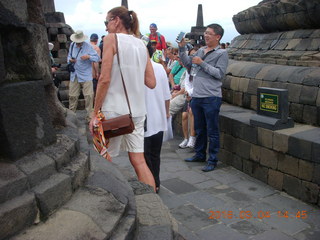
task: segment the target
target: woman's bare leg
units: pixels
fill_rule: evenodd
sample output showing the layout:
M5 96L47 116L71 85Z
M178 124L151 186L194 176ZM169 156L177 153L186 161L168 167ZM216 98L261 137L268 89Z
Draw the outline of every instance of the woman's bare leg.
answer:
M194 128L194 117L191 109L190 107L189 114L190 129L190 136L194 136L192 137L196 136L196 134Z
M188 139L188 113L186 112L182 112L182 129L184 137L184 139Z
M129 158L131 163L134 168L138 178L138 180L153 187L153 188L155 192L155 187L156 189L154 178L149 168L146 163L143 153L140 153L128 152Z

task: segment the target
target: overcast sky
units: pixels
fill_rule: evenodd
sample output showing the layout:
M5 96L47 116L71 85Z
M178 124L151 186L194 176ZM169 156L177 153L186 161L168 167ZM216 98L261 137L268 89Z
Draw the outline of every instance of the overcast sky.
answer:
M140 30L142 34L148 33L150 23L156 23L158 27L158 31L165 36L166 40L173 43L176 37L180 31L190 32L192 26L196 26L198 4L202 4L203 12L203 18L204 26L214 23L218 23L224 28L225 32L221 42L230 42L235 37L239 35L234 26L232 20L232 16L250 7L258 4L262 0L246 0L244 1L238 0L150 0L127 0L129 9L135 11L138 16L140 24ZM70 25L74 31L79 30L83 30L86 35L90 36L91 33L96 33L100 36L107 34L105 30L104 22L108 11L113 8L121 5L121 0L54 0L55 6L57 12L63 12L65 17L66 23Z

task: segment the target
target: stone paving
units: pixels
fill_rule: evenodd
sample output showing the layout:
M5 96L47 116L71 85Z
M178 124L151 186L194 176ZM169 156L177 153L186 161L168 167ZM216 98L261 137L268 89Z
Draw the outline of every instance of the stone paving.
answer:
M220 240L231 239L241 240L246 239L262 240L266 239L279 240L320 240L320 208L307 204L273 188L235 169L220 162L216 170L206 173L201 171L202 163L187 163L182 159L194 155L191 149L177 149L181 139L177 138L163 143L161 158L161 187L159 195L162 200L178 223L178 231L180 235L189 240L210 239ZM113 162L129 175L136 176L129 161L123 157L114 158Z

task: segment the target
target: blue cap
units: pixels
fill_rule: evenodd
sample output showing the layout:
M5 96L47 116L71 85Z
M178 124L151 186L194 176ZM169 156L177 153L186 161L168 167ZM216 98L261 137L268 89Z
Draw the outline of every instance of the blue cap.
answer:
M93 33L92 35L91 33L90 40L98 40L99 38L97 34L96 33Z
M151 23L150 26L150 27L157 28L157 25L155 23Z

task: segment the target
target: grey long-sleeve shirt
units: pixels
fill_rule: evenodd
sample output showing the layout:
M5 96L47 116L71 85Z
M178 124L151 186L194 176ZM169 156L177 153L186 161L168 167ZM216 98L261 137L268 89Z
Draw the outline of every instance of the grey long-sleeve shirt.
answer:
M192 97L202 98L207 97L211 97L215 96L218 97L222 97L221 87L222 83L222 80L225 75L228 64L228 52L224 49L220 49L218 46L213 52L207 53L208 55L203 62L199 65L200 69L197 73L193 78L193 92ZM204 55L204 50L208 47L206 46L201 48L196 52L194 56L188 56L186 51L186 47L179 48L179 55L182 62L186 68L190 69L192 64L192 57L197 56L203 58L205 54Z

